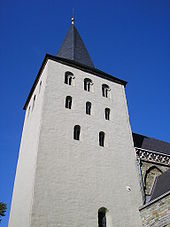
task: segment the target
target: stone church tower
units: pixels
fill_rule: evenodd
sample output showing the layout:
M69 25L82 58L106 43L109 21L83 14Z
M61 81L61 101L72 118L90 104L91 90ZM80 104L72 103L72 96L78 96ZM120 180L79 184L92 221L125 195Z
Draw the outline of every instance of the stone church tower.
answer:
M138 208L141 204L141 196L139 187L136 160L132 139L125 93L126 82L99 70L94 67L87 50L72 20L71 26L57 55L57 56L46 55L41 67L30 92L24 108L26 112L14 187L9 224L9 227L128 227L141 227L141 222Z

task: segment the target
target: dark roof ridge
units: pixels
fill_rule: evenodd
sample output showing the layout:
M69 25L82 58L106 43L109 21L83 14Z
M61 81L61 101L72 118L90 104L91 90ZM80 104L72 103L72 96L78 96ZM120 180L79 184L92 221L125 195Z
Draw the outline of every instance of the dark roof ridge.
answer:
M126 86L127 82L118 78L115 77L100 70L95 68L84 65L78 62L72 60L59 57L48 54L46 54L43 61L38 73L31 89L27 99L23 108L25 111L26 109L28 104L31 97L38 82L40 78L42 70L43 70L48 60L48 59L56 61L60 63L65 64L69 66L71 66L84 71L87 72L91 73L98 76L106 79L116 83L120 84L124 86Z

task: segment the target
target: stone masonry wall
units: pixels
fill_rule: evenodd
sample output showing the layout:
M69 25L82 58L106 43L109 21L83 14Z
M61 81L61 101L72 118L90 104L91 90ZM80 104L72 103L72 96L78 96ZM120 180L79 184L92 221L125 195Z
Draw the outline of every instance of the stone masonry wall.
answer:
M170 190L169 192L149 203L141 208L140 209L141 219L142 217L143 226L148 227L153 227L151 226L158 227L170 227Z

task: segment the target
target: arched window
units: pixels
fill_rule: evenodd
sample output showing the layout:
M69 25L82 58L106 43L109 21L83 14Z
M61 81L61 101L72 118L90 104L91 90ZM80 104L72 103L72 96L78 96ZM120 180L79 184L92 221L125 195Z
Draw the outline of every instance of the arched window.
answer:
M91 91L92 81L91 79L87 78L85 78L84 81L84 90L88 91L89 93Z
M105 133L102 131L100 131L99 134L99 146L103 146L104 147Z
M65 102L65 107L69 109L71 109L72 105L72 97L71 96L67 96Z
M72 85L73 73L69 72L68 70L65 74L65 83L69 85Z
M74 128L74 139L76 140L80 140L80 126L79 125L75 125Z
M107 227L107 226L106 223L107 225L106 220L106 210L107 212L106 208L103 207L99 209L98 212L98 227Z
M110 120L110 109L109 108L105 108L105 118L106 120Z
M102 86L102 96L108 98L109 96L110 89L108 85L104 84Z
M90 102L86 102L86 114L91 115L91 103Z

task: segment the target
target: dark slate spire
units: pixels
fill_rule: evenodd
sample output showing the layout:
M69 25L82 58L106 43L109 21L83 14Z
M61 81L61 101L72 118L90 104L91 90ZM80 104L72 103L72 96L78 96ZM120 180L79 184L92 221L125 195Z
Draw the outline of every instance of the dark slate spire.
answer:
M87 50L74 24L74 18L72 18L72 23L66 36L63 43L58 52L57 55L59 57L68 59L73 60L79 63L86 65L90 67L94 67L94 66L89 55Z

